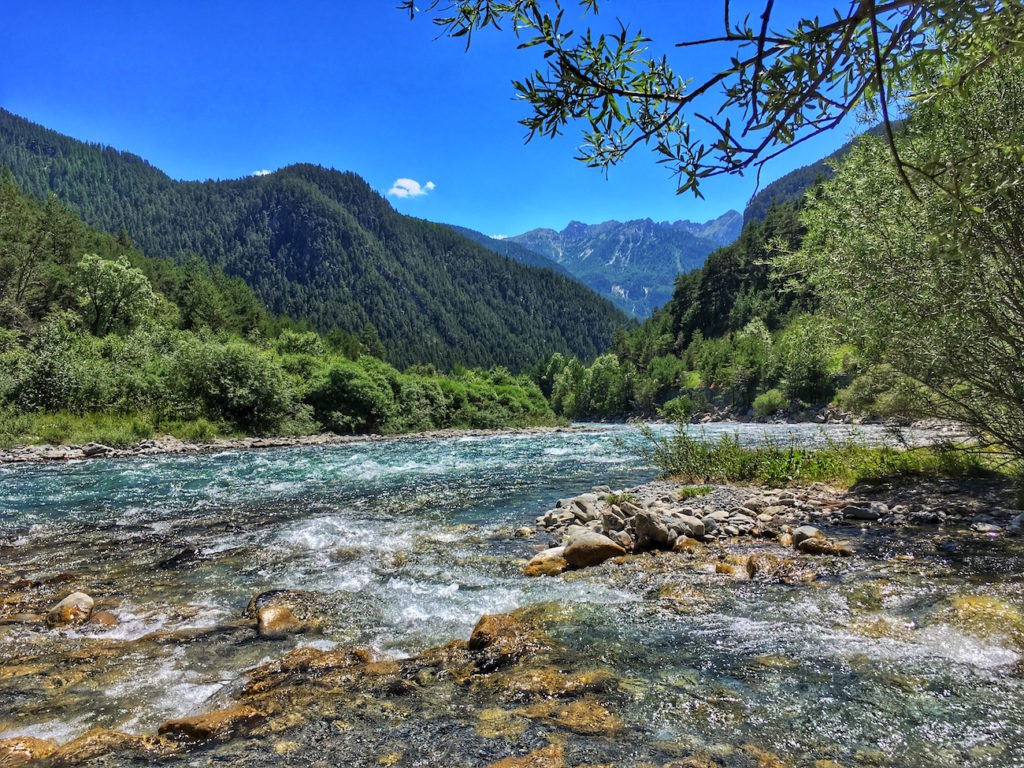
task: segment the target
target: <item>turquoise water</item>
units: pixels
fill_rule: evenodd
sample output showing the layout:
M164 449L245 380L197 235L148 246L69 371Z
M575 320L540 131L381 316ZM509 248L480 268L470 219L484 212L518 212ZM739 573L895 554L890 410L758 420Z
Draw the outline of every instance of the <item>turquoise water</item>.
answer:
M846 765L1023 765L1024 711L1019 644L1009 633L975 632L948 616L949 600L958 595L992 595L1020 610L1024 562L1018 546L965 540L954 559L937 549L934 532L908 533L898 547L853 530L862 554L829 569L814 586L729 581L703 571L660 573L596 570L571 579L524 579L520 569L539 541L514 538L511 533L564 498L602 483L618 489L652 479L655 472L636 457L637 431L621 424L562 433L354 443L344 445L0 468L0 562L6 582L19 578L44 584L24 593L41 602L70 591L58 574L118 616L117 628L59 631L19 625L0 626L0 657L9 666L95 647L95 642L120 643L116 662L50 688L31 676L0 678L0 736L27 734L67 741L96 724L144 734L168 719L223 706L239 688L247 670L299 646L367 645L397 659L469 634L480 615L548 601L571 606L571 618L557 633L570 652L612 670L620 680L612 699L627 728L616 738L577 737L569 749L617 764L668 761L695 744L720 745L758 743L803 765L824 757ZM327 619L319 631L272 644L220 629L236 622L252 595L270 589L309 590ZM429 731L406 734L408 765L478 764L458 756L472 749L497 760L497 747L455 739L441 746ZM666 584L685 584L702 592L701 610L681 612L657 596ZM849 434L846 428L770 427L773 437L808 443ZM764 440L765 426L714 425L706 433L737 432L747 441ZM152 641L188 631L203 637L195 642ZM881 429L860 428L864 440L884 439ZM910 564L890 557L914 552Z

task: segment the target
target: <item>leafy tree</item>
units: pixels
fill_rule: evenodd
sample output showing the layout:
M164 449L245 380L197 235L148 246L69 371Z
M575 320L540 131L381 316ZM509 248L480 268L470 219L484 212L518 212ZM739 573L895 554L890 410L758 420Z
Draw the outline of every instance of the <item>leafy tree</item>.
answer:
M1024 60L1007 56L956 89L919 104L900 139L900 151L908 166L917 194L910 192L887 159L886 148L879 140L861 140L807 210L808 236L803 249L781 263L780 268L809 282L850 341L860 345L869 363L884 363L931 391L940 415L962 420L1024 458L1024 233Z
M1017 1L968 2L957 0L851 2L828 13L778 22L773 0L765 0L762 13L736 18L730 0L724 0L723 34L706 40L671 41L677 46L699 46L720 57L715 73L698 83L676 70L668 56L651 52L668 46L619 21L611 27L600 24L597 0L578 0L575 4L594 21L582 31L567 28L563 0L433 0L424 7L444 34L471 42L474 31L508 24L523 48L539 47L545 64L513 86L532 111L522 122L532 136L555 136L574 120L585 125L579 158L591 166L607 169L621 161L631 150L644 145L679 176L678 191L698 194L701 180L720 174L755 169L793 145L833 128L862 105L877 107L888 127L890 102L901 108L925 92L944 92L975 76L1000 55L1021 45L1024 10ZM952 76L917 88L939 59L949 62ZM418 12L415 0L403 0L400 6L413 16ZM891 152L900 159L888 129Z
M124 256L117 260L104 259L94 254L85 254L78 263L79 281L83 314L93 335L103 336L117 326L129 328L135 324L153 308L155 300L151 285L145 275L138 269L132 267Z

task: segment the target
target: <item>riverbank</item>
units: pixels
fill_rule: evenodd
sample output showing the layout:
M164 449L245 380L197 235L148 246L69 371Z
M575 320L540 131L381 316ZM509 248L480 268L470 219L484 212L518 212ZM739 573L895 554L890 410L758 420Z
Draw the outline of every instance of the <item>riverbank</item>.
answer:
M987 538L1024 534L1024 517L1010 480L999 478L962 478L864 483L846 490L820 483L786 488L751 485L691 485L669 479L617 490L602 486L589 493L559 501L554 508L536 518L536 527L525 526L517 530L516 536L541 539L536 555L525 565L526 576L553 576L630 555L664 552L702 554L719 573L753 576L765 564L750 556L742 557L733 550L755 543L774 544L793 554L851 557L857 546L846 538L868 531L897 538L899 530L911 528L935 532L963 532Z
M373 434L351 435L321 434L291 437L262 437L218 438L201 441L182 440L172 436L164 436L143 440L127 446L110 446L95 442L79 445L28 445L0 451L0 465L47 462L79 461L88 459L214 453L228 451L311 446L326 446L387 441L410 441L465 437L480 437L508 434L554 434L578 431L587 427L569 425L565 426L483 429L451 429L388 435Z

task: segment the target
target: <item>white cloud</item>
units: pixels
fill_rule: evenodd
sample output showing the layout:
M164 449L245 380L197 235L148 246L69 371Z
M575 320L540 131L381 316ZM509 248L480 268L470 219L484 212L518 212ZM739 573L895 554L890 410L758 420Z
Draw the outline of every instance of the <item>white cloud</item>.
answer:
M431 181L427 181L425 185L421 185L417 180L406 178L397 178L386 194L396 197L403 198L418 197L423 196L434 190L437 186Z
M273 172L267 169L258 170L253 172L252 175L258 177L270 175Z
M504 234L494 234L490 235L491 238L497 240L503 240L507 238L508 236Z

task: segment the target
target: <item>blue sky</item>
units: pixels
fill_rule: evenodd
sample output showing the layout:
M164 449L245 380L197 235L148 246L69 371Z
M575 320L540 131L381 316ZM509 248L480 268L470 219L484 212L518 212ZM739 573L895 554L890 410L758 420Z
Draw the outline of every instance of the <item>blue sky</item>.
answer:
M581 134L572 128L556 140L537 139L524 145L524 105L515 101L510 81L529 72L534 52L519 52L511 34L479 34L468 53L460 42L440 38L424 16L412 22L389 0L281 2L125 2L8 3L0 33L5 65L0 72L0 106L65 134L135 152L177 179L233 178L298 162L312 162L358 173L385 195L399 178L418 182L421 195L388 196L398 210L424 218L467 226L491 234L515 234L537 226L560 228L572 219L593 223L615 218L708 219L744 205L756 186L753 176L721 178L704 184L705 201L675 194L671 175L643 150L605 176L572 159ZM721 4L654 0L623 2L605 0L600 9L609 22L617 13L660 43L721 31ZM841 130L799 147L767 167L762 183L830 152L850 136ZM715 63L704 51L682 58L671 52L678 69L700 76ZM790 18L814 4L789 0L776 3L776 18Z

